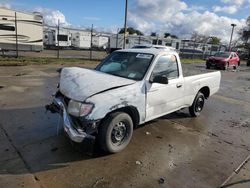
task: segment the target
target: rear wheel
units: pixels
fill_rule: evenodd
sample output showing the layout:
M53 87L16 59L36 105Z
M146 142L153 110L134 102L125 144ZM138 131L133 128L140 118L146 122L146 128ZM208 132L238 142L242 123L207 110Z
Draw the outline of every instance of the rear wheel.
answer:
M247 61L247 66L250 66L250 60Z
M133 129L133 122L130 116L127 114L123 112L115 112L117 113L110 114L108 117L100 127L99 138L102 149L110 153L116 153L122 151L129 143L132 137Z
M223 70L228 70L229 66L229 62L225 63L225 64L223 68Z
M194 117L195 117L199 116L201 112L203 109L205 102L205 98L203 93L199 92L198 93L195 98L193 102L192 106L189 107L189 111L191 116Z
M238 62L233 66L234 70L237 70L238 66Z

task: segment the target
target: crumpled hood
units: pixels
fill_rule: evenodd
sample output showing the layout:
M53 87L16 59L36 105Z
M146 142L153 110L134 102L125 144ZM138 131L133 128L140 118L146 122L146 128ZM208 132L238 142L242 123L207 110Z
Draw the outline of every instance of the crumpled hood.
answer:
M128 85L135 83L136 81L111 75L97 71L83 68L71 67L73 68L63 68L61 73L60 82L60 92L69 98L73 99L74 100L83 102L85 100L89 97L98 93L103 92L110 89Z

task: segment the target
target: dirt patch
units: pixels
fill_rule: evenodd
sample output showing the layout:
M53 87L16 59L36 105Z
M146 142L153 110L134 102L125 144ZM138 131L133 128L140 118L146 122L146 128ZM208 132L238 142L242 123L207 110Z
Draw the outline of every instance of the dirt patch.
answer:
M238 122L240 121L230 120L228 122L230 127L235 128L249 128L250 126L250 119L247 119L243 121Z
M250 81L250 77L240 77L242 76L238 77L238 80L241 80Z
M26 73L18 73L13 76L23 76L28 74Z

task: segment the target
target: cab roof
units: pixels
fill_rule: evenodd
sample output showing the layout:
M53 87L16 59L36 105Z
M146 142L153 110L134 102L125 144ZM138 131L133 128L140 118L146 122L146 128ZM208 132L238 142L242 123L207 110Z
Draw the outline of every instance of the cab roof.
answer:
M135 48L131 49L125 49L115 51L117 52L126 52L141 53L145 53L152 54L156 56L164 53L167 54L178 54L175 51L171 50L162 49L150 48Z

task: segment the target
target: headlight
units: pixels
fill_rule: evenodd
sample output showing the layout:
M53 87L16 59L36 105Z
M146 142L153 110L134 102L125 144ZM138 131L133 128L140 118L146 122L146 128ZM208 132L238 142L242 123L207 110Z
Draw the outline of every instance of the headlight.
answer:
M68 113L74 116L79 117L85 116L89 114L93 108L94 105L90 103L82 103L72 100L71 99L68 105Z

